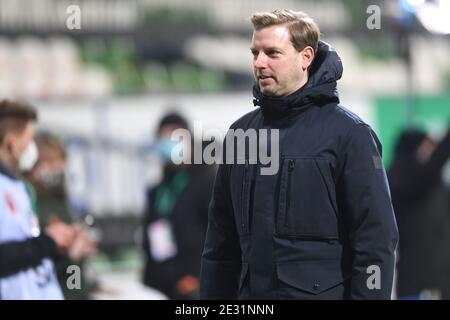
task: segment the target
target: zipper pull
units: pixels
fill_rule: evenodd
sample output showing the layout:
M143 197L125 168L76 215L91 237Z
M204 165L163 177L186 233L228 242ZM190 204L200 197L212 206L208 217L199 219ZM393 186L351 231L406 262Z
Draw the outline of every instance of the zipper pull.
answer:
M290 159L288 163L288 171L291 172L294 170L295 166L295 161L291 159Z

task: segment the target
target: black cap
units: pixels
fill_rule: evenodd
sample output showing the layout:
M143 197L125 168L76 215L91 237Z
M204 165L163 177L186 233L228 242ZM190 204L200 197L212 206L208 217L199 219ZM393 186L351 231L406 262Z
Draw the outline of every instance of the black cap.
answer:
M165 126L169 126L167 125L178 127L176 128L181 128L189 130L189 127L187 121L184 117L179 114L175 112L171 112L162 117L158 125L158 132Z

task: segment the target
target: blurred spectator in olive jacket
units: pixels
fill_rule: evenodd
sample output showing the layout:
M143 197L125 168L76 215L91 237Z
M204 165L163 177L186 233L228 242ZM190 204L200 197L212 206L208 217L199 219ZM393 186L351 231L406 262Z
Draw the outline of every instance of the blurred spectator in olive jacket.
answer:
M201 256L207 224L208 207L214 179L214 168L204 165L174 164L171 159L171 154L178 142L170 140L172 132L177 129L189 129L186 120L176 113L170 113L161 120L158 127L156 148L164 164L162 181L156 186L148 191L147 198L147 206L144 217L144 246L146 263L143 278L144 284L160 291L171 299L194 299L198 297L198 291Z
M69 210L67 204L65 182L66 155L64 147L60 140L53 134L46 132L42 132L37 135L35 139L39 154L38 160L30 172L26 175L33 187L35 194L34 205L41 225L45 226L61 221L67 224L73 225L77 233L76 239L70 248L67 253L67 257L57 261L55 266L57 274L65 299L71 300L90 299L90 293L95 287L95 280L87 278L87 263L86 258L96 253L96 245L92 237L88 232L86 227L76 221ZM66 284L67 280L71 273L67 273L67 268L71 265L76 265L80 267L81 273L81 288L76 290L68 288Z

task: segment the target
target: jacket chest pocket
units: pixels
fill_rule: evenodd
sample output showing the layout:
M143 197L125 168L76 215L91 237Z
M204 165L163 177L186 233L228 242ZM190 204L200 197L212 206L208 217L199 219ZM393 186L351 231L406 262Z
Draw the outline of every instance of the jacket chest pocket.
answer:
M233 197L233 201L234 213L238 234L243 235L250 233L250 214L251 191L252 175L253 165L250 165L247 159L244 164L235 165L233 181L232 185L234 190L232 193Z
M276 230L278 235L282 236L312 238L338 238L338 230L335 188L327 159L308 157L283 158L281 179L280 183Z

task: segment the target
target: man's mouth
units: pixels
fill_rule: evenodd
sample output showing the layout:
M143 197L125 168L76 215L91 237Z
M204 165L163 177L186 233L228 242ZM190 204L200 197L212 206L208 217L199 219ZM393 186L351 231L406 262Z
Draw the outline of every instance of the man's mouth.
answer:
M260 75L259 74L258 79L262 80L270 78L273 78L271 76L267 75Z

